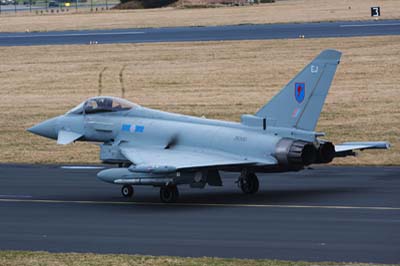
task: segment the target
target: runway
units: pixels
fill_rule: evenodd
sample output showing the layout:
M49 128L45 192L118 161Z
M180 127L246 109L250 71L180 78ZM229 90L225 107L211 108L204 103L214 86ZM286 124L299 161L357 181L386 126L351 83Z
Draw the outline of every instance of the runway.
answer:
M95 179L97 168L63 168L58 166L0 165L0 250L41 250L67 252L121 253L178 256L204 256L319 261L348 261L390 263L400 263L400 167L318 167L297 173L271 174L260 175L261 192L252 196L242 195L234 183L236 175L223 172L224 187L208 187L203 190L180 187L181 196L179 204L167 205L159 203L158 189L151 187L135 187L135 198L128 201L120 196L119 187L103 183Z
M372 20L370 21L355 21L333 22L307 23L272 24L254 25L214 26L204 27L182 27L160 28L130 29L98 30L76 31L46 32L12 33L0 33L0 46L51 45L87 44L94 43L98 44L121 43L140 43L163 42L209 41L245 40L288 39L294 39L303 36L307 38L350 37L363 36L400 35L400 20L382 20L376 21Z

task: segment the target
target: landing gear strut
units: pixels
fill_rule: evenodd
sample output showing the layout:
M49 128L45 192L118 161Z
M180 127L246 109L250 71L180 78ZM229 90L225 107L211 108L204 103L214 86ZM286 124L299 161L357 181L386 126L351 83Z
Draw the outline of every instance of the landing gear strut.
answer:
M257 176L253 173L246 173L246 174L239 177L238 184L241 189L243 193L248 194L255 194L259 189L259 182Z
M124 185L123 187L122 185L121 193L124 197L129 198L127 197L132 197L134 193L134 190L132 186L130 185Z
M179 192L176 185L165 185L160 188L160 198L162 202L167 203L171 203L176 202L179 196Z

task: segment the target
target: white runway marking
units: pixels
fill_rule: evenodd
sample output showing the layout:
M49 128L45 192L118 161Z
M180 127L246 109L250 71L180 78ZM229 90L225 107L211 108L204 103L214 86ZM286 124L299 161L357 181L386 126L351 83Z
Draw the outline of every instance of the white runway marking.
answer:
M30 34L22 35L24 34L18 35L12 35L0 36L0 39L5 38L27 38L48 37L73 37L88 36L111 35L109 36L122 35L141 34L145 34L145 32L136 31L133 31L129 32L108 32L88 33L72 33L54 34Z
M91 201L69 200L38 199L0 199L0 203L3 202L14 202L37 203L62 203L83 204L124 205L137 205L143 206L147 205L158 206L180 206L184 207L188 206L199 207L241 207L264 208L290 208L313 209L333 209L356 210L365 210L388 211L400 211L400 207L389 207L383 206L379 207L367 206L329 206L307 205L278 205L256 204L233 204L223 203L219 204L205 203L173 203L149 202L140 202L106 201Z
M383 23L379 24L348 24L340 25L340 27L371 27L388 26L400 26L400 23Z
M1 195L0 193L0 198L8 198L6 199L12 198L10 199L19 198L32 198L32 196L28 195Z
M76 170L87 169L85 170L90 169L102 169L106 167L98 166L62 166L59 168L64 169L71 169Z

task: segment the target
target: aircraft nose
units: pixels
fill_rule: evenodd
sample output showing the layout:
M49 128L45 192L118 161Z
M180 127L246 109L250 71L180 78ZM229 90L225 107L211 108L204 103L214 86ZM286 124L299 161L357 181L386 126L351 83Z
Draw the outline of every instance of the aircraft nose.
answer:
M57 132L56 128L57 122L57 117L45 121L35 125L27 130L28 131L34 134L36 134L45 137L55 139L57 139Z

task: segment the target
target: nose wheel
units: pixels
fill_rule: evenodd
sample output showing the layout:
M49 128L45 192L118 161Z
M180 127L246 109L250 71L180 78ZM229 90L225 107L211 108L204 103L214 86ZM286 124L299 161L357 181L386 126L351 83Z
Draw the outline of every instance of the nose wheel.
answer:
M134 192L134 190L132 186L130 185L123 185L121 189L121 193L124 197L128 198L133 196Z
M167 203L172 203L176 202L179 197L179 193L178 189L176 185L169 185L165 186L162 186L160 189L160 198L162 202Z
M248 194L255 194L259 189L259 181L257 177L254 173L248 173L244 176L241 176L238 181L238 184L241 189L243 193Z

